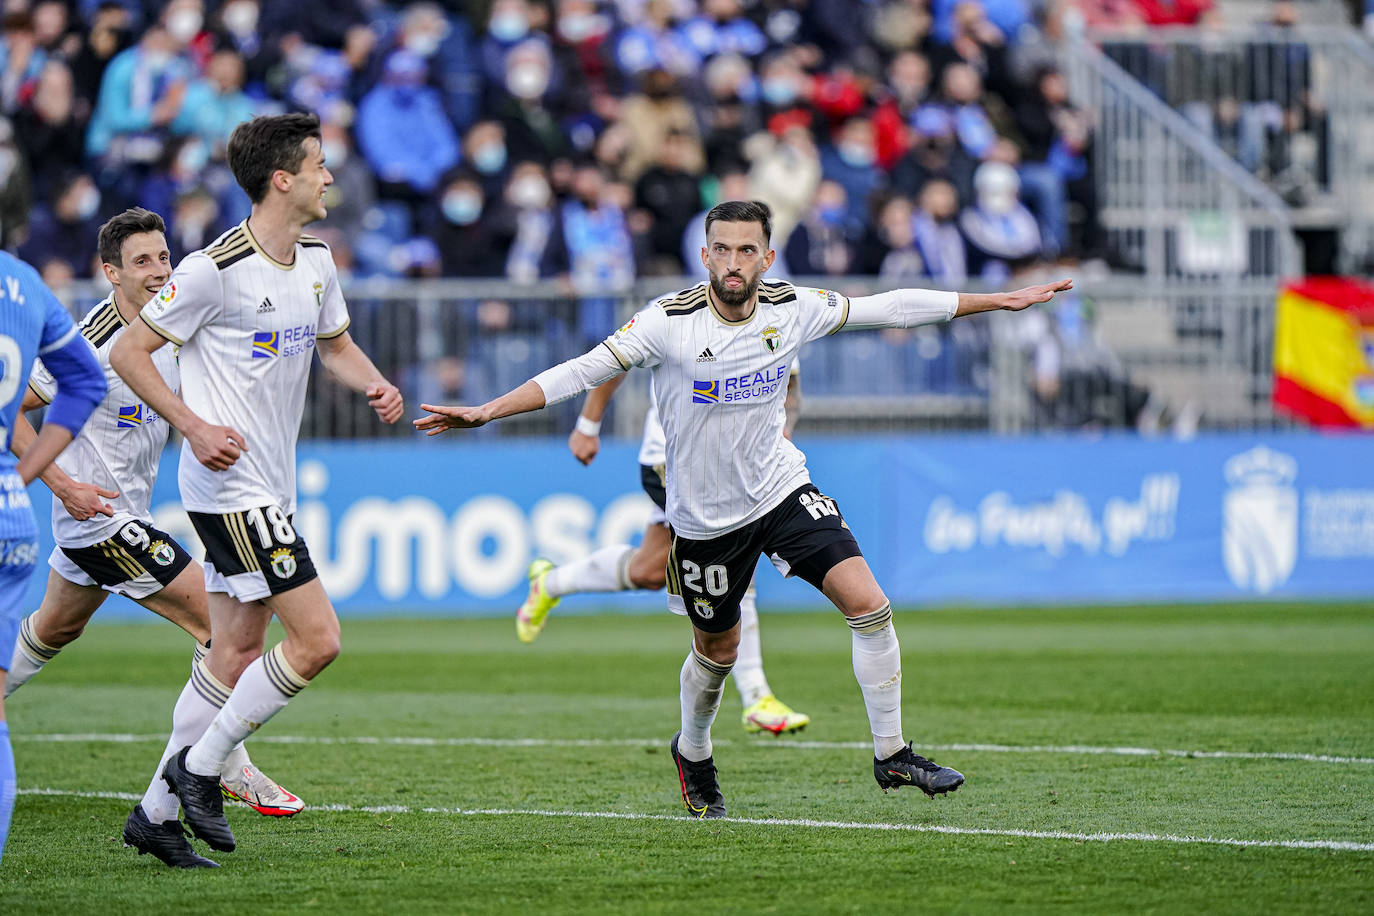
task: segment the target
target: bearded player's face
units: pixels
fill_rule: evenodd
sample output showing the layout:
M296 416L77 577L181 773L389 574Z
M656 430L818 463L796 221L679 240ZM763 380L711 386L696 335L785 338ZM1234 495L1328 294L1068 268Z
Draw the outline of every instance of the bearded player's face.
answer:
M708 269L712 291L721 304L734 307L748 303L756 294L761 277L773 261L774 252L769 249L760 222L727 222L718 220L711 223L706 247L703 251L703 262Z

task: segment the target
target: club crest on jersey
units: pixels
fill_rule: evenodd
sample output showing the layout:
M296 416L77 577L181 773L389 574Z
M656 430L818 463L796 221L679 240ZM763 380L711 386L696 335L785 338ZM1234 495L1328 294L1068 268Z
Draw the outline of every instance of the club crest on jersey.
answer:
M143 413L143 404L139 403L131 406L119 406L117 416L117 428L135 428L141 426L144 420Z
M703 598L698 597L693 599L693 611L700 618L709 620L713 618L714 614L714 608L711 602Z
M780 332L775 328L770 326L762 332L761 337L765 345L770 353L776 352L782 343Z
M314 281L312 288L318 309L322 309L323 286L320 281Z
M164 540L159 539L152 542L148 548L148 553L159 565L166 566L170 565L175 559L175 553L171 546Z
M290 549L282 547L272 552L270 556L270 565L273 572L278 578L289 579L297 570L297 562Z
M703 381L693 380L692 403L703 404L713 404L719 402L719 380L711 380Z
M273 331L255 332L252 345L252 358L271 358L279 355L278 340L278 332Z

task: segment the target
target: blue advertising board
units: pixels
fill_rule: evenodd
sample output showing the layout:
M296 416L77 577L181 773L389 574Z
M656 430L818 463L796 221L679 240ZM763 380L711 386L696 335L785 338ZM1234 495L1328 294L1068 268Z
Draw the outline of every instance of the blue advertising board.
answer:
M816 485L838 502L884 589L896 605L1204 601L1255 598L1358 598L1374 596L1374 436L1298 434L1205 436L1187 442L1122 436L1075 438L964 436L820 438L804 443ZM536 555L564 562L605 545L638 539L651 505L638 487L637 446L609 443L591 467L579 466L561 441L464 441L452 432L442 441L305 444L299 449L297 528L305 538L328 590L342 614L510 614L524 598L526 565ZM166 454L154 496L155 523L201 553L176 496L176 452ZM763 562L758 577L760 606L826 607L824 600L803 582L783 580ZM662 611L663 596L625 593L565 600L569 611ZM101 616L143 614L132 603L115 598ZM49 498L38 484L32 490L45 537ZM29 607L36 607L47 572L39 571L29 592Z

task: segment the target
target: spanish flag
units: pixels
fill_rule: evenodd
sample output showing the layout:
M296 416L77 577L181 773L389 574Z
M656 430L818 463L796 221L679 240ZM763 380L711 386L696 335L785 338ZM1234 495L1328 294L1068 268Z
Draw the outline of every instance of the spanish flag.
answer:
M1276 406L1317 426L1374 428L1374 286L1344 278L1322 277L1295 282L1282 288L1277 299L1274 362L1275 381L1273 397Z

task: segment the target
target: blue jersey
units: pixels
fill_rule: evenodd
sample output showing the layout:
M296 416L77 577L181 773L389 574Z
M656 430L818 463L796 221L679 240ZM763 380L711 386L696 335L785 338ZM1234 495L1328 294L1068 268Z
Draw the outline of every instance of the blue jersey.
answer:
M9 449L14 422L21 406L32 365L36 357L58 350L77 338L77 330L70 315L45 285L33 267L0 250L0 540L36 536L36 526L26 489L15 469L17 460Z

